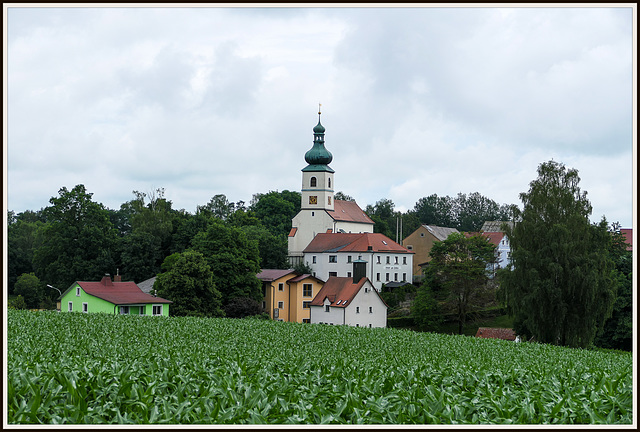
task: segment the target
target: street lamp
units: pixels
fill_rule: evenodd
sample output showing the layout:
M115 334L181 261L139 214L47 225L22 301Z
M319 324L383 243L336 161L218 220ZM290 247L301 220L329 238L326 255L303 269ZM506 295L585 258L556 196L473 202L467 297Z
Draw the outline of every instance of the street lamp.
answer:
M58 288L54 287L51 285L47 284L47 287L54 289L58 291L60 296L62 295L60 290Z

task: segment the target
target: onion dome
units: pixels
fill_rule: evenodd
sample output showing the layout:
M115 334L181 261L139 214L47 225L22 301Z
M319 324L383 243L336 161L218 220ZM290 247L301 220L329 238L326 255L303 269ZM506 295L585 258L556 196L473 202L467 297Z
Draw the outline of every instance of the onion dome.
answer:
M319 120L317 125L313 128L314 136L314 141L313 146L305 155L305 160L310 166L306 168L320 168L324 167L324 169L317 169L325 172L325 170L332 171L330 168L326 167L332 160L333 156L324 146L324 138L325 128L320 121L320 111L319 114Z

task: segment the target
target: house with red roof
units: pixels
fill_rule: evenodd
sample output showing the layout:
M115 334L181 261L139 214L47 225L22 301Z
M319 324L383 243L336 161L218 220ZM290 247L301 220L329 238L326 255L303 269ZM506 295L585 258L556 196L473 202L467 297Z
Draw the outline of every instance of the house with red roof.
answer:
M387 306L371 282L367 277L335 277L331 276L310 304L311 323L334 325L348 325L358 327L387 327Z
M305 160L308 164L302 171L301 209L297 215L292 218L292 227L288 236L288 255L290 264L294 266L303 260L303 252L316 235L322 233L373 233L374 223L354 201L334 200L335 187L334 176L335 172L329 165L333 158L332 154L325 148L325 128L320 122L320 111L318 124L313 128L314 139L312 148L305 153Z
M126 314L146 316L169 316L169 306L172 302L168 300L145 293L133 282L122 282L118 275L113 282L107 273L100 282L80 281L74 282L59 298L61 311L91 313Z
M300 275L293 270L263 269L256 277L261 280L263 289L263 299L262 306L273 320L306 323L310 322L310 311L309 306L314 297L320 290L325 282L312 275L306 274Z
M378 291L382 290L382 285L389 282L412 282L413 252L407 249L380 233L321 233L316 235L303 252L304 261L312 268L315 276L326 281L331 277L353 277L353 262L358 261L364 261L366 265L366 270L364 274Z

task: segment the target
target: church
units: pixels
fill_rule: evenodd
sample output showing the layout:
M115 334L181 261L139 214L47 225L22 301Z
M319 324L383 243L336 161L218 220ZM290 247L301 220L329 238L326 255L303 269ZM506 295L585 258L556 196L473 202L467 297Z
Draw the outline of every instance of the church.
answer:
M320 120L320 110L318 123L313 129L313 146L305 155L305 160L308 164L302 171L301 210L292 220L292 227L288 239L288 253L290 265L296 265L302 261L304 250L319 233L373 233L374 222L363 212L356 202L350 201L334 200L334 171L329 165L333 158L332 154L325 148L325 129Z
M304 262L314 270L313 276L326 280L330 277L344 277L351 278L353 262L360 261L365 263L365 274L370 280L376 290L380 291L384 283L412 281L413 252L405 248L382 234L374 233L374 223L354 201L334 200L335 185L334 178L335 171L329 166L334 157L325 147L325 129L320 120L320 111L318 123L313 129L313 146L305 155L306 167L302 169L301 210L292 220L292 226L288 239L288 254L290 265L294 266Z

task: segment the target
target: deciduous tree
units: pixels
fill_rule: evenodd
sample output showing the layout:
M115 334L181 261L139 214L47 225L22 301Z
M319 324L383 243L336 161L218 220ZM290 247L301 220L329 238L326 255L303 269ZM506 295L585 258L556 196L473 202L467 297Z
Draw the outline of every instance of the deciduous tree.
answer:
M510 265L500 273L507 304L513 316L516 333L533 336L541 342L577 347L589 347L611 313L616 294L616 283L612 273L613 264L608 252L612 240L604 217L599 224L590 224L589 218L592 208L586 193L580 190L578 171L555 161L549 161L538 166L538 178L531 182L529 191L519 195L523 203L523 210L514 207L515 226L506 230L512 251L512 259Z

